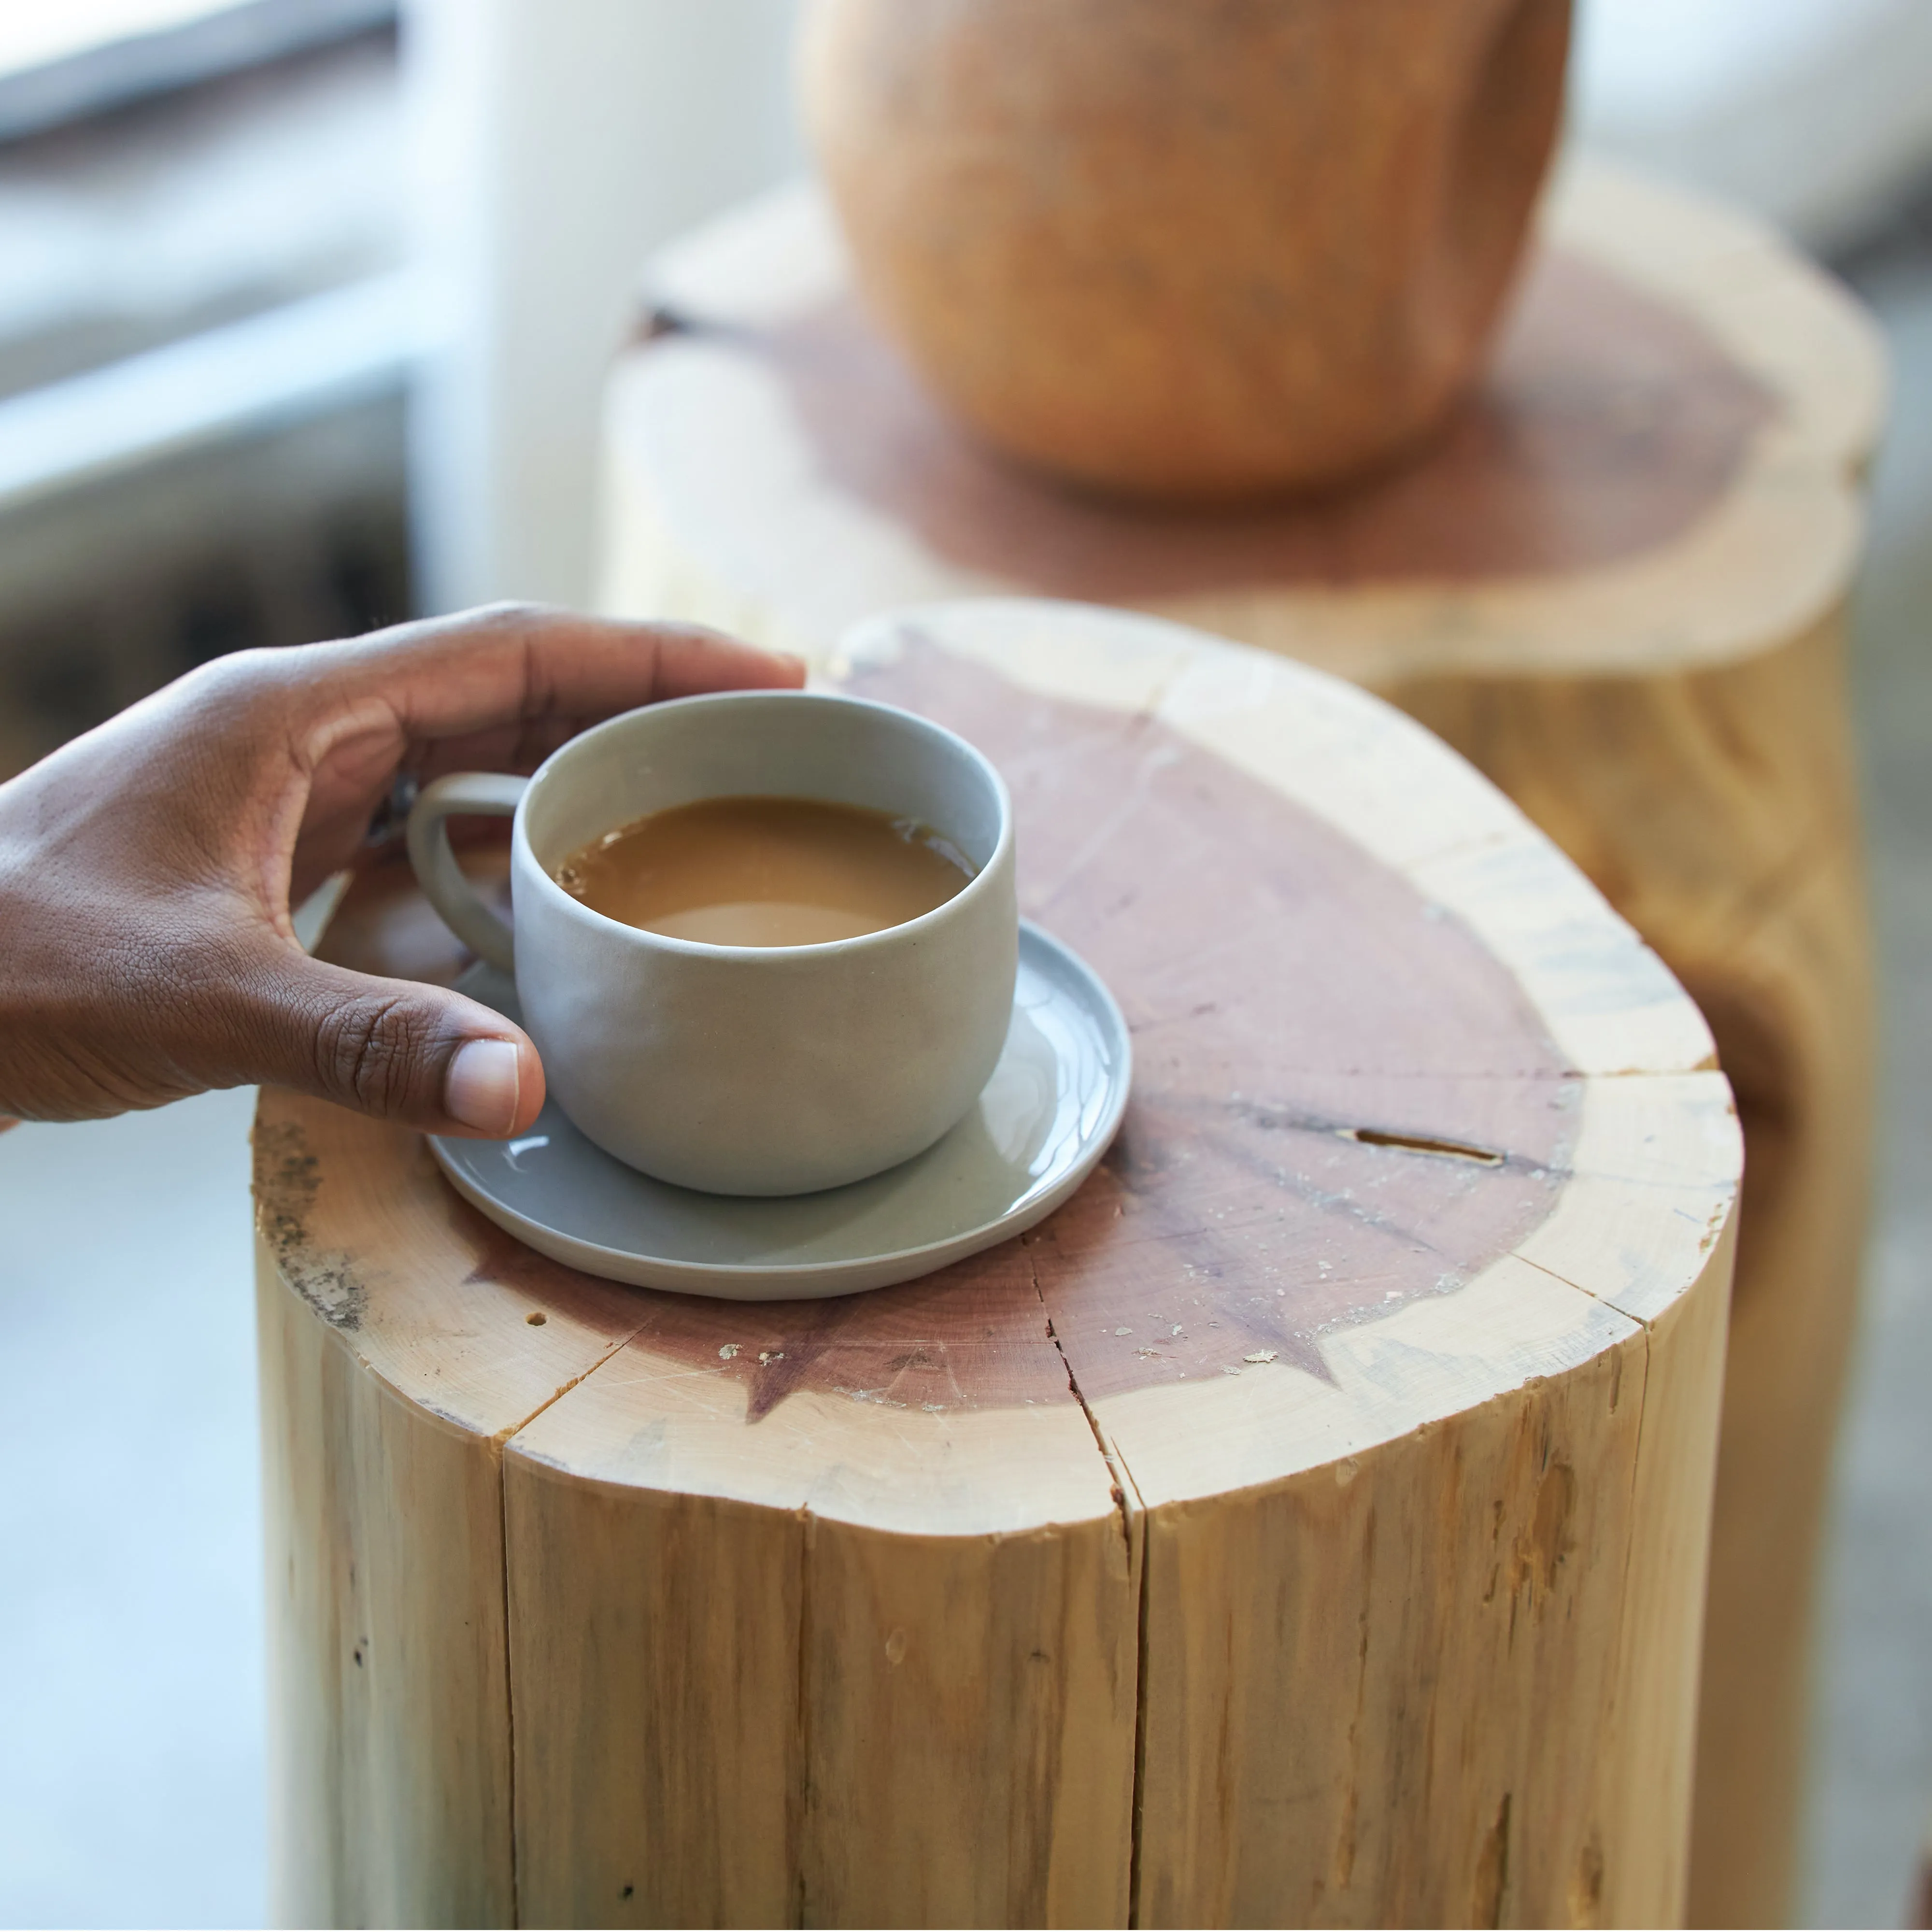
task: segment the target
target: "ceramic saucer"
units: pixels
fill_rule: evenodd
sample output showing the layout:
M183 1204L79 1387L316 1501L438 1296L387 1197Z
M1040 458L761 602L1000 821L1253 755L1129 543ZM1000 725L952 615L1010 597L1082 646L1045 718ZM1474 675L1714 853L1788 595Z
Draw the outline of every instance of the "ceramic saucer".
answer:
M811 1195L768 1199L706 1195L653 1180L622 1164L579 1134L553 1102L524 1137L504 1142L430 1136L431 1152L458 1190L491 1220L540 1252L585 1271L626 1283L740 1300L818 1298L887 1286L923 1274L1022 1232L1069 1198L1107 1150L1124 1112L1132 1054L1125 1022L1110 994L1082 960L1040 929L1022 922L1012 1019L1002 1058L971 1113L922 1155L866 1180ZM520 1018L513 982L481 964L457 982L460 990L514 1020Z

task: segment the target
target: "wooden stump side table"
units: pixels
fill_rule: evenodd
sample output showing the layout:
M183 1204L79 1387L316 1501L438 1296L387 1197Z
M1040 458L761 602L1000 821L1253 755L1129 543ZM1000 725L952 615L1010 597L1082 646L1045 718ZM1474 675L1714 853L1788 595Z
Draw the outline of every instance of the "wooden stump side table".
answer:
M884 606L977 592L1046 594L1163 614L1324 667L1387 697L1454 744L1517 801L1648 939L1703 1007L1738 1096L1750 1167L1732 1331L1704 1673L1691 1913L1695 1923L1775 1924L1785 1912L1797 1822L1814 1555L1856 1295L1867 1196L1870 972L1841 662L1846 592L1859 546L1861 476L1881 412L1884 372L1873 328L1837 286L1739 218L1613 172L1584 166L1561 180L1489 387L1424 463L1335 502L1235 512L1170 514L1076 500L989 460L938 415L855 308L824 209L803 189L762 201L667 254L651 272L655 333L620 365L608 406L606 608L695 617L818 656L851 622Z
M872 625L839 656L838 677L962 729L1001 766L1016 796L1023 909L1078 949L1113 986L1134 1031L1134 1098L1114 1149L1078 1196L1030 1234L907 1286L827 1303L739 1305L616 1288L545 1261L498 1233L445 1186L417 1137L287 1094L265 1093L256 1128L278 1915L304 1924L1666 1923L1682 1909L1696 1671L1741 1142L1704 1022L1654 956L1516 808L1432 736L1370 695L1276 657L1130 614L1018 601L934 608ZM364 875L330 928L333 956L430 976L460 963L393 861Z

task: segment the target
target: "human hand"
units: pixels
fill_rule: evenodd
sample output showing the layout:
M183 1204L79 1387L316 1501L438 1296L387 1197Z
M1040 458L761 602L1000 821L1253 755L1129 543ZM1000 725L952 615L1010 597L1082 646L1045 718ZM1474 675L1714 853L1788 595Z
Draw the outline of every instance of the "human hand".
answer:
M556 747L596 721L652 700L714 689L800 684L803 667L697 626L610 622L528 607L502 606L301 649L246 652L214 661L69 744L0 788L0 1115L68 1120L153 1106L206 1089L260 1082L286 1086L431 1131L499 1138L526 1128L543 1103L543 1070L527 1036L494 1012L447 988L360 974L309 958L295 939L290 909L351 861L400 771L425 779L458 769L530 772Z

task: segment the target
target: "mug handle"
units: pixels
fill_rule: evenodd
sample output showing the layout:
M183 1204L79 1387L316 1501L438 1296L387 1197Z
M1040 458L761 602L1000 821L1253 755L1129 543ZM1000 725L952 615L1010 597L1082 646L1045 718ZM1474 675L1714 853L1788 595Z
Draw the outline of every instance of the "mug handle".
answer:
M514 972L513 928L484 899L460 866L452 848L446 820L455 816L512 817L530 782L522 776L472 772L446 776L424 787L411 809L406 826L406 847L411 864L425 898L454 933L479 958L507 974Z

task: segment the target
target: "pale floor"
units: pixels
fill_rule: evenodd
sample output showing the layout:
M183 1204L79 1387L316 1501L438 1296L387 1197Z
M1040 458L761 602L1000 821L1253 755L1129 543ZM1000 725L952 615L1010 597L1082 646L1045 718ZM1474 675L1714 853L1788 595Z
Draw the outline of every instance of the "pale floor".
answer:
M246 1139L253 1094L230 1092L120 1120L64 1128L22 1126L0 1138L0 1405L7 1443L0 1506L0 1923L24 1926L254 1924L264 1916L263 1694L258 1478Z
M152 1115L72 1128L21 1128L0 1141L0 1406L8 1443L0 1517L0 1924L253 1924L263 1916L262 1692L256 1423L245 1178L248 1095L214 1095ZM1806 1908L1812 1924L1898 1924L1921 1831L1932 1813L1932 250L1862 275L1894 339L1900 386L1862 608L1857 670L1888 1021L1880 1206L1832 1540Z

